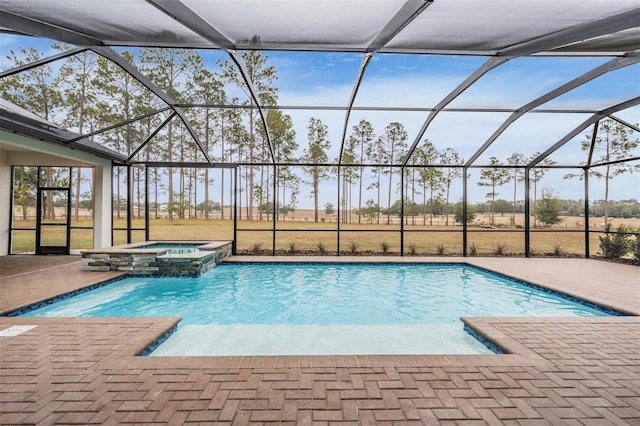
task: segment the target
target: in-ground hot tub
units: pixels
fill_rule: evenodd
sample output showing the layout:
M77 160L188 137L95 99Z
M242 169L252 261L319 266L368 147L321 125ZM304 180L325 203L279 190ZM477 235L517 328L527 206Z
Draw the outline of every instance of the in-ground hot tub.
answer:
M103 249L85 250L81 251L83 260L83 270L92 271L124 271L132 275L194 276L198 275L211 269L232 253L232 241L150 241L111 247Z

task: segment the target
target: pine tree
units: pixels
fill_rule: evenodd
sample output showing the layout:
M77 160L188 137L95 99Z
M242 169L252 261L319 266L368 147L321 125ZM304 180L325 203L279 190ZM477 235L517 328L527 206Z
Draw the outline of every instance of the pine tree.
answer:
M442 179L445 190L445 215L446 213L445 225L449 226L450 197L450 192L451 186L454 180L462 176L463 171L461 167L446 167L442 169ZM440 164L449 166L462 165L463 161L452 147L446 147L440 154Z
M509 172L507 169L500 167L501 163L496 157L490 157L489 162L490 167L481 169L479 186L484 186L492 188L485 196L490 199L491 215L491 225L495 224L494 218L495 212L495 200L498 194L497 188L505 184L509 181Z
M253 99L242 75L235 64L230 60L218 61L222 77L225 81L242 89L246 95L246 101L242 102L249 107L244 110L247 115L249 128L248 133L247 162L253 164L261 153L266 147L266 142L263 135L262 145L259 146L258 136L262 134L258 130L261 126L260 118ZM269 57L258 51L243 52L241 58L244 63L248 78L254 89L260 103L268 106L277 104L278 88L274 85L277 78L277 72L275 67L267 64ZM253 218L253 205L255 181L255 171L253 166L248 166L246 180L247 216Z
M537 226L537 186L544 176L549 169L547 168L556 163L548 157L538 163L535 168L532 169L530 180L533 184L533 207L534 227ZM540 156L540 152L537 152L532 155L531 159L534 159Z
M81 135L85 133L85 129L90 127L85 122L90 120L96 100L96 92L93 82L98 60L95 54L85 51L67 58L65 62L60 69L60 74L64 85L62 91L64 96L67 113L63 123L65 127L76 132ZM75 168L76 174L74 181L74 218L78 221L80 203L82 176L82 171L79 167ZM56 50L66 50L67 46L53 45Z
M561 221L560 217L561 203L556 194L546 188L542 190L542 197L539 201L539 204L536 210L536 215L538 220L545 225L545 227L562 222Z
M515 219L517 199L517 188L518 184L524 180L524 169L515 167L509 171L510 173L509 180L513 182L514 186L513 190L512 221L515 226ZM507 158L507 164L514 166L519 166L524 165L525 160L525 156L520 153L514 153Z
M375 216L376 214L376 224L380 224L380 213L381 191L381 177L383 173L383 163L385 155L384 144L381 137L378 137L368 148L366 155L376 165L371 169L375 179L367 186L367 190L372 189L376 189L377 202L371 202L367 201L367 211L371 211L372 206L376 207ZM368 220L372 220L370 216Z
M272 109L267 112L267 121L273 146L276 163L290 162L294 161L294 157L299 146L296 140L296 135L293 126L292 118L278 110ZM286 203L286 191L289 190L291 195L297 194L299 185L299 181L289 166L282 166L277 166L276 179L277 187L274 199L276 210Z
M308 134L308 146L304 151L303 161L314 165L305 167L305 171L312 179L311 183L313 188L314 206L314 221L319 223L319 186L320 182L328 177L328 173L327 168L321 165L329 160L327 152L331 145L328 139L328 130L327 126L323 124L321 120L314 117L310 118L307 126Z
M595 168L593 167L589 168L589 175L597 179L604 179L604 223L607 224L609 215L609 188L611 180L620 175L640 171L640 165L636 164L630 164L618 161L628 159L640 144L640 138L632 138L633 130L622 124L611 119L605 119L599 123L598 131L593 148L593 158L590 164L596 164L601 163L605 165ZM581 144L582 151L591 151L591 135L586 135ZM583 175L567 174L564 178L573 178L578 177L583 180ZM584 161L580 164L587 164Z
M357 155L358 162L361 166L358 175L359 182L358 201L358 210L362 210L363 179L364 173L364 167L362 166L368 158L367 153L371 151L371 146L375 138L374 130L370 122L366 120L362 120L356 125L352 129L353 132L349 138L348 147L349 145L349 152L353 152L354 155ZM361 215L358 215L358 223L361 223Z
M422 186L423 200L422 206L423 212L423 226L426 225L426 214L427 204L429 203L430 216L430 225L433 225L433 217L434 203L436 199L442 182L442 171L434 167L421 167L418 173L418 180ZM416 148L413 155L419 164L426 165L430 165L435 164L439 154L436 148L429 140L425 140L424 144ZM426 198L428 193L430 194L430 202L428 203Z
M194 62L193 78L186 83L189 92L194 103L198 103L206 105L222 105L227 103L227 99L223 84L215 74L206 69L201 61ZM216 141L220 141L220 162L225 162L224 144L225 140L225 117L224 110L205 107L199 110L198 120L194 120L194 124L202 136L203 148L211 158L216 158L214 151ZM210 188L213 180L210 176L210 168L205 168L203 172L204 184L204 218L209 220ZM221 169L221 205L224 205L224 169ZM221 218L224 218L224 209L222 209Z
M359 175L359 169L353 166L356 160L355 149L355 145L349 139L343 152L340 171L342 176L342 197L341 201L342 209L342 218L340 218L343 223L351 222L352 198L352 187L354 179Z
M396 163L398 159L402 156L407 147L407 133L402 124L398 122L393 122L386 126L384 134L379 138L379 142L381 145L381 159L383 164L387 164L390 166ZM383 174L389 174L388 189L388 195L387 206L389 210L391 206L392 187L393 175L397 173L392 166L387 169L383 169ZM388 210L387 217L387 224L389 224L391 214Z
M136 62L145 74L162 90L173 99L178 102L186 100L183 88L183 82L193 78L193 71L203 59L196 50L184 49L168 49L149 48L141 49L136 61L131 58L130 62ZM168 123L166 130L167 137L166 142L167 149L166 158L170 161L174 161L174 140L180 136L181 129L173 129L181 125L176 126L177 118L175 118ZM168 173L168 197L170 203L174 200L174 193L173 170L170 166ZM177 146L177 156L183 155L181 146ZM169 218L173 219L173 211L169 210ZM184 173L179 172L180 179L184 178ZM183 186L184 184L181 179L178 185ZM190 135L185 138L191 139Z

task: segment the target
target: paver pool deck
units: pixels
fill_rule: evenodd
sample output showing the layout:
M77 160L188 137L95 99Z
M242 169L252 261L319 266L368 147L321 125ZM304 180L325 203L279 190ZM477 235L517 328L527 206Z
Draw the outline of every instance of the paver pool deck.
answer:
M414 262L465 262L581 297L632 314L625 317L557 318L469 318L468 323L509 352L503 355L408 355L189 357L140 357L135 355L178 322L178 318L0 318L0 331L15 325L38 325L17 336L0 338L0 424L382 424L499 424L640 425L640 267L583 259L457 258L354 258L344 257L298 257L294 260ZM0 256L0 313L115 276L80 271L80 258L68 257ZM233 260L280 261L273 257L229 258Z

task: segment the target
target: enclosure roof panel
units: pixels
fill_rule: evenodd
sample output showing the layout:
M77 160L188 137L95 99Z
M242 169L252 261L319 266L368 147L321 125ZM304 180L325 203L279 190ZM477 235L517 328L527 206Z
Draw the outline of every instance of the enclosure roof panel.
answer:
M389 50L430 51L483 52L490 54L499 54L514 47L529 44L532 48L529 53L561 51L568 52L587 51L596 47L600 50L621 51L638 48L640 41L640 14L638 1L615 0L607 3L606 9L599 0L529 1L489 0L480 2L473 0L436 0L429 8L411 23L386 46ZM541 42L538 48L533 44L537 41ZM599 40L605 34L608 40ZM548 39L551 44L541 43ZM563 41L564 36L570 37Z
M640 7L637 0L610 0L604 8L601 0L482 0L261 0L112 0L108 2L77 0L0 0L1 30L46 37L79 45L101 45L154 46L264 50L382 51L387 52L482 54L489 55L551 53L574 54L599 53L620 53L640 48Z

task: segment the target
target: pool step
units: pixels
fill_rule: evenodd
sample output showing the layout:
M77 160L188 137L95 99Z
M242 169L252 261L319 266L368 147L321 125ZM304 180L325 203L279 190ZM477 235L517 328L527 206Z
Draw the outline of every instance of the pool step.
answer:
M494 353L465 331L462 322L454 324L365 325L287 325L281 324L187 325L180 328L152 353L151 356L228 356L251 355L303 355L398 354L488 354Z

